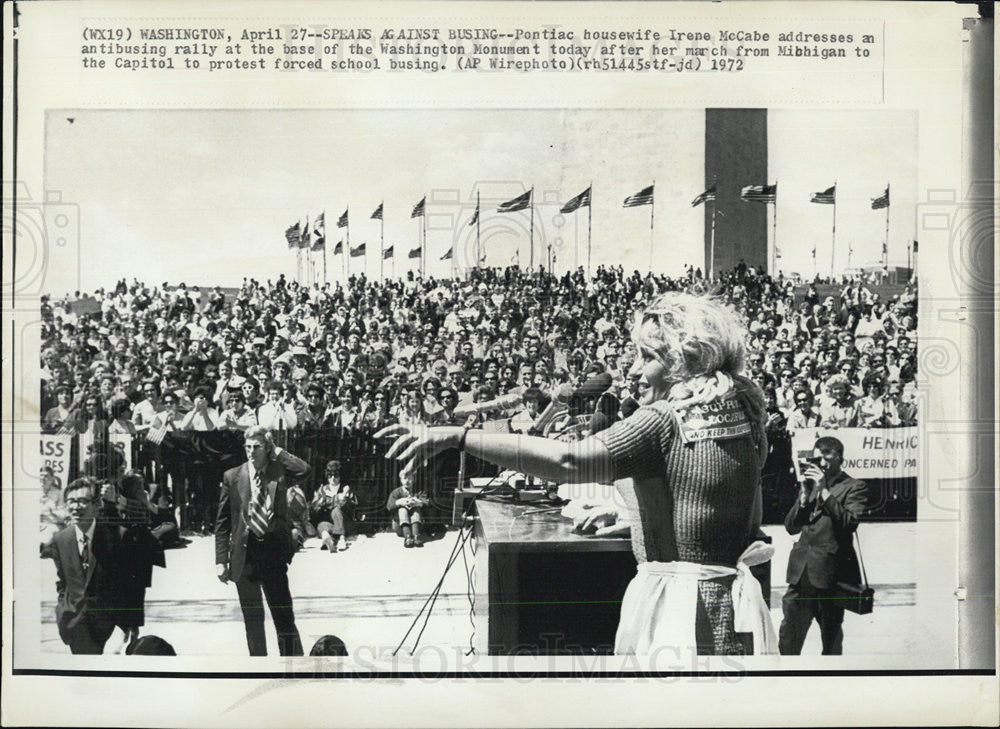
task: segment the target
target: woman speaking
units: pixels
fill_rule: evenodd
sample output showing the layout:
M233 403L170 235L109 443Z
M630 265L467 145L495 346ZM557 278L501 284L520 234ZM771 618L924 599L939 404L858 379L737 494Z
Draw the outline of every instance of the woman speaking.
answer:
M447 448L458 448L479 458L541 478L564 483L615 482L624 499L639 571L624 596L615 645L617 654L649 654L661 648L715 655L777 653L777 641L759 585L748 568L770 558L773 549L754 540L761 518L760 473L766 453L764 401L758 386L739 374L744 364L746 330L735 312L710 298L670 292L659 297L638 314L631 335L639 353L630 373L639 375L638 409L629 417L588 438L570 443L523 435L486 433L461 427L389 426L377 436L399 435L387 455L406 461L404 471ZM595 510L581 526L615 520L618 511Z

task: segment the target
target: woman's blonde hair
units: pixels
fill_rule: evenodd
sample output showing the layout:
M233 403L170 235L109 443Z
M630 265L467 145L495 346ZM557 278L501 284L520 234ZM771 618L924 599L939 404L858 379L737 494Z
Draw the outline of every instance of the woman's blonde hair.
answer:
M827 395L832 394L833 387L842 386L848 389L850 388L850 380L845 376L841 374L835 374L827 379L824 384L824 390Z
M744 369L746 328L736 312L721 302L707 296L676 292L659 295L645 309L638 312L632 331L632 338L638 349L654 356L666 367L668 378L678 382L719 372L729 375L738 375Z

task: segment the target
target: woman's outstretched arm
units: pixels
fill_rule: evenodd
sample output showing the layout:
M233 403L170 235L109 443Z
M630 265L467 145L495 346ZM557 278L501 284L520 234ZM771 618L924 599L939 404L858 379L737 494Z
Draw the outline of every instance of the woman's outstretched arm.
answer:
M538 437L515 434L491 433L459 427L431 427L416 425L394 425L379 431L375 437L397 436L387 455L405 461L405 470L414 468L423 461L446 449L460 447L465 433L464 452L504 468L517 470L529 475L561 483L608 482L612 477L612 460L610 452L602 441L594 437L574 442L564 442Z

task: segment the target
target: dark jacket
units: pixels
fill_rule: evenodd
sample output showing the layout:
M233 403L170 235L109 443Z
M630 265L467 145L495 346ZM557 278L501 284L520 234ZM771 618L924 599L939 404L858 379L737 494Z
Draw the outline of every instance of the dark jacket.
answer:
M44 554L54 559L57 572L57 593L56 616L60 638L67 643L71 643L73 634L80 630L85 630L88 622L108 624L113 626L121 616L117 592L115 559L120 553L118 527L105 521L107 514L102 514L95 526L90 548L91 556L89 568L84 571L79 551L75 527L71 525L58 532Z
M830 493L825 502L820 499L822 484L815 488L804 507L797 498L785 518L785 528L791 535L800 534L790 553L787 570L787 584L792 585L798 584L804 571L808 569L808 579L815 586L821 588L834 588L837 582L861 583L857 557L852 542L859 520L867 504L866 484L840 472L828 486Z
M247 514L252 490L250 481L248 463L244 464L225 472L220 490L215 532L216 564L229 564L230 578L237 582L243 574L246 558L248 533ZM283 450L279 450L276 456L266 467L262 476L263 486L268 489L274 511L271 529L265 538L276 559L281 559L286 564L290 562L295 551L287 509L287 490L292 480L298 480L308 475L311 469L306 462Z

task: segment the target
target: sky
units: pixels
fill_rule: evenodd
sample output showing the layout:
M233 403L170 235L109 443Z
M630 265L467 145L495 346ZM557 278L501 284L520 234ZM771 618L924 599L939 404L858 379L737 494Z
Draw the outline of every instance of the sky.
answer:
M690 201L704 189L704 110L430 110L314 111L52 110L46 118L45 188L58 194L78 215L79 270L65 265L45 278L48 294L95 290L127 276L152 285L171 284L239 286L244 276L263 279L297 275L297 254L286 247L285 228L325 212L327 280L342 279L346 269L378 278L383 272L379 251L383 229L370 215L384 201L384 242L395 250L395 276L420 263L405 254L419 244L423 221L427 226L427 273L449 276L454 262L440 259L453 246L460 271L474 262L476 227L467 225L481 197L480 236L488 265L528 264L532 237L536 266L550 245L559 270L586 264L589 240L592 263L677 274L688 264L703 266L704 212ZM918 123L914 113L894 111L770 111L768 121L769 178L779 183L776 232L783 271L830 272L832 207L808 203L810 194L838 183L835 270L846 268L849 246L852 266L878 262L885 230L885 213L870 210L870 200L891 183L890 262L905 265L907 242L913 238ZM534 188L535 212L497 213L496 205ZM623 208L622 201L655 181L655 207ZM366 243L368 259L333 256L333 246L349 232L351 247ZM592 208L561 215L559 207L592 184ZM409 217L415 204L427 196L427 221ZM335 227L344 210L349 210L350 229ZM315 255L316 276L322 281L323 261ZM392 263L385 260L384 275L393 275Z

